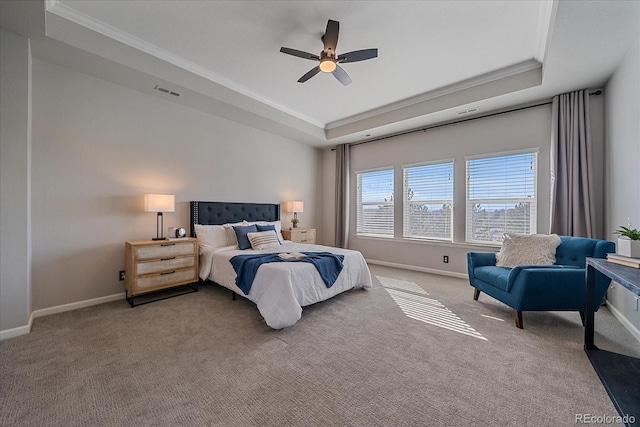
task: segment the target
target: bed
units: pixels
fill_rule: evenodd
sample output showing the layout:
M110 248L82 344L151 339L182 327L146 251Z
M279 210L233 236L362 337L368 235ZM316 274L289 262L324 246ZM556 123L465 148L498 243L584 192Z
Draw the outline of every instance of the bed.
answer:
M255 303L268 326L276 330L295 324L301 317L303 307L325 300L355 287L370 288L372 284L370 272L362 254L357 251L326 246L295 243L281 239L280 206L275 204L191 201L191 236L198 238L200 245L200 278L227 288ZM314 265L308 262L271 262L260 265L250 288L246 294L236 283L236 272L230 260L237 256L255 255L259 257L275 254L300 252L313 253L329 253L343 258L343 266L332 285L327 287L325 279ZM253 248L239 249L242 243L236 243L240 236L235 235L233 225L240 229L255 224L269 230L266 234L271 235L272 226L278 241L260 249Z

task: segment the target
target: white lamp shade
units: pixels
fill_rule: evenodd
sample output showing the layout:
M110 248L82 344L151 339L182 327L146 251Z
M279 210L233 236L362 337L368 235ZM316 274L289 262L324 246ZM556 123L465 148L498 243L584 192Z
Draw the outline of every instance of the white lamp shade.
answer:
M288 201L290 202L286 202L285 207L286 211L289 212L299 213L304 211L304 203L301 201Z
M145 212L175 212L175 195L153 194L145 194Z

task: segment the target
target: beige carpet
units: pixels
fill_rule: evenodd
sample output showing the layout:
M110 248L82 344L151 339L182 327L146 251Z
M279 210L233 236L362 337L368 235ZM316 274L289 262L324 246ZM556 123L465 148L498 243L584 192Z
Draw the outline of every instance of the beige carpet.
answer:
M0 426L349 426L526 426L575 426L575 414L618 415L582 349L582 330L578 313L524 313L524 331L514 327L510 309L484 295L474 302L470 286L463 280L374 266L371 274L382 277L386 287L376 278L372 290L352 290L324 303L305 308L300 322L279 332L267 327L253 304L245 300L232 301L230 293L222 288L207 286L199 292L133 308L120 301L36 319L31 333L0 342ZM602 347L640 357L640 346L604 307L596 316L596 343Z

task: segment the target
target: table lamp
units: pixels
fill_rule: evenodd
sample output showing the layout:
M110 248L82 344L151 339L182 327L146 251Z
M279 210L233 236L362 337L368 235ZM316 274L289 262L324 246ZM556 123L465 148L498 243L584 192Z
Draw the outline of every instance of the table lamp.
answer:
M290 202L286 202L285 207L286 211L291 213L292 212L294 213L294 217L291 221L293 225L294 228L297 228L299 220L298 221L297 213L302 213L304 209L304 203L301 201L288 201Z
M157 212L157 236L152 240L166 240L163 234L163 212L175 212L175 199L174 195L154 194L145 194L145 212Z

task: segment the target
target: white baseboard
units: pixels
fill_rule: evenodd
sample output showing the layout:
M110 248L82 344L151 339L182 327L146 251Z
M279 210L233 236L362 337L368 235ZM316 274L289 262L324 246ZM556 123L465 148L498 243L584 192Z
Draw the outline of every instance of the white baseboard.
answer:
M627 330L640 342L640 330L635 327L628 319L609 302L608 301L607 306L608 310L609 309L616 319L618 319Z
M32 311L27 325L14 328L6 330L0 331L0 341L6 339L15 337L29 333L31 329L33 322L34 317L34 313Z
M366 259L364 260L370 264L380 265L408 270L416 271L434 274L452 277L464 279L468 279L468 275L464 273L460 273L442 270L415 266L376 260Z
M62 305L38 310L34 311L35 318L41 317L87 307L114 301L125 299L125 293L116 294L77 302Z
M29 321L27 325L14 328L2 331L0 331L0 340L6 339L26 334L30 332L32 327L33 321L36 318L78 309L114 301L125 299L125 293L111 295L62 305L33 311L30 316Z

